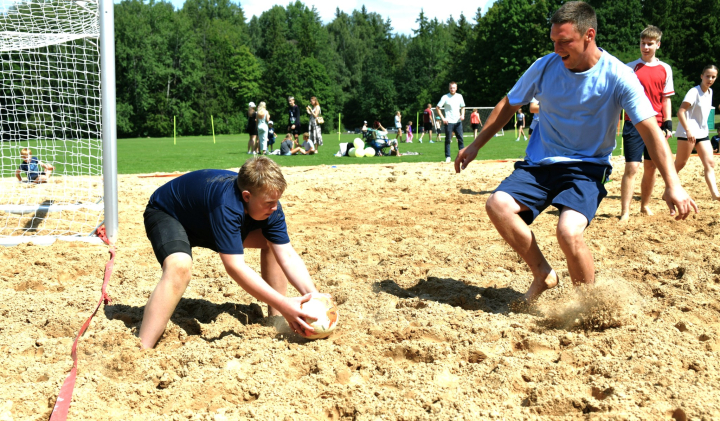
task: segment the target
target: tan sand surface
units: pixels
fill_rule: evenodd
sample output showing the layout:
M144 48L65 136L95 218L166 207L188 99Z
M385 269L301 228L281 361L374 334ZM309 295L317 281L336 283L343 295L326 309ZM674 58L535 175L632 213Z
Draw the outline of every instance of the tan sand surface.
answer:
M543 295L535 308L523 310L512 305L529 287L530 273L517 254L501 241L483 207L491 191L512 171L512 162L475 162L460 176L441 163L285 168L289 188L282 200L293 245L305 261L320 291L331 293L339 304L341 324L328 340L308 341L288 331L283 319L265 319L266 308L240 289L225 273L220 259L208 250L196 249L192 281L157 348L142 353L137 336L144 306L161 273L144 232L141 214L152 191L170 179L120 176L120 234L115 267L109 290L113 302L101 308L79 346L79 372L69 416L70 420L468 420L495 419L720 419L720 204L711 202L697 157L680 175L702 210L683 223L672 220L660 198L664 183L658 178L651 218L634 212L629 223L618 223L622 161L617 161L607 197L585 235L596 261L597 288L577 292L568 280L567 267L554 235L558 214L552 207L532 224L543 251L562 278L559 286ZM45 248L29 244L0 250L0 420L47 420L59 389L71 367L70 349L74 336L99 299L107 247L59 242ZM259 252L249 251L248 263L259 271Z

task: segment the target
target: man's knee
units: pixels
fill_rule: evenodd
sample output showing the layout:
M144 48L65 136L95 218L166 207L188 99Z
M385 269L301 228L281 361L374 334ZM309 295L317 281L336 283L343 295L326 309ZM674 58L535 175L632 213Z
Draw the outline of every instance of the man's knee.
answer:
M556 236L561 246L572 246L584 241L583 237L585 228L587 227L588 223L586 218L580 214L578 214L571 218L562 218L556 229Z
M501 190L490 195L490 196L486 202L485 210L489 214L499 215L507 213L516 213L520 210L519 206L513 197L509 194Z
M625 171L624 176L630 177L634 177L637 173L639 169L640 163L641 162L626 162L625 167Z
M652 160L648 159L645 159L643 162L645 172L646 171L653 171L657 168L656 167Z

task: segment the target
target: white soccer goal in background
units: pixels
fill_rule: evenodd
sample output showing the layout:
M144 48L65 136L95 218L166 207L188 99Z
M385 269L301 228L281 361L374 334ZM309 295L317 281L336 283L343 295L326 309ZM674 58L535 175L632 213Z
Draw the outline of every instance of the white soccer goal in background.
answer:
M113 0L72 1L68 0L0 0L0 245L12 245L31 241L37 244L48 244L56 239L93 241L94 230L104 222L108 237L114 240L118 231L115 104ZM29 147L33 156L55 168L47 183L28 182L28 173L21 171L22 182L17 180L16 173L22 163L21 150Z
M478 110L481 123L484 125L488 117L494 108L495 107L465 107L465 118L463 121L463 138L473 138L473 130L471 127L471 119L470 117L473 110ZM438 115L436 108L432 108L432 117L435 122ZM443 139L446 132L443 125L440 132ZM504 131L502 128L495 136L500 136L504 135ZM482 125L478 130L478 132L482 129ZM433 129L434 133L435 129Z

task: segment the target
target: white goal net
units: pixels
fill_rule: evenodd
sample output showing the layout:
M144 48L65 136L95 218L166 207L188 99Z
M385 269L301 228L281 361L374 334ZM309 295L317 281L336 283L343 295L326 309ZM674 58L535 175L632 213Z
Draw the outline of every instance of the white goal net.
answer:
M46 243L58 238L89 236L104 220L103 145L100 34L100 9L98 1L38 0L0 1L0 245L10 245L28 241Z
M465 117L463 121L463 135L464 139L472 139L474 136L474 131L471 124L471 115L475 109L478 111L480 122L478 129L478 134L494 107L465 107ZM445 135L445 128L437 112L436 108L432 108L432 118L435 123L433 131L435 132L439 123L440 129L441 138L444 139ZM504 135L504 131L502 128L495 136L500 136Z

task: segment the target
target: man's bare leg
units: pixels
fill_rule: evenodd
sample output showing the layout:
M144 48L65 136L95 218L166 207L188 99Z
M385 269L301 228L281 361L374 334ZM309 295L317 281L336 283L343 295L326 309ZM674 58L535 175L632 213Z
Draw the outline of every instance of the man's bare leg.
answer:
M152 348L163 333L169 320L187 287L191 279L192 258L188 254L179 252L169 255L163 263L163 272L160 281L150 296L145 308L139 335L142 349Z
M621 185L621 210L620 221L627 221L629 218L630 208L634 192L634 185L635 177L640 165L640 162L625 162L625 171L622 178Z
M647 215L654 215L649 206L653 189L655 184L656 168L655 164L650 159L645 159L643 163L644 169L641 185L641 212Z
M588 221L586 217L580 213L568 207L564 207L560 215L556 232L559 244L567 259L568 270L572 281L575 286L584 284L593 285L595 278L594 263L592 254L584 241L584 230L588 225Z
M288 281L268 243L260 230L255 230L250 233L243 244L245 248L259 248L261 252L261 276L273 289L284 296L287 296L287 291ZM268 316L283 316L280 312L268 305Z
M534 234L518 214L529 209L504 192L496 192L489 197L486 203L486 210L492 222L501 236L521 257L529 267L533 275L533 281L529 289L524 296L526 301L533 301L546 290L555 287L558 281L557 275L544 257L537 244Z

